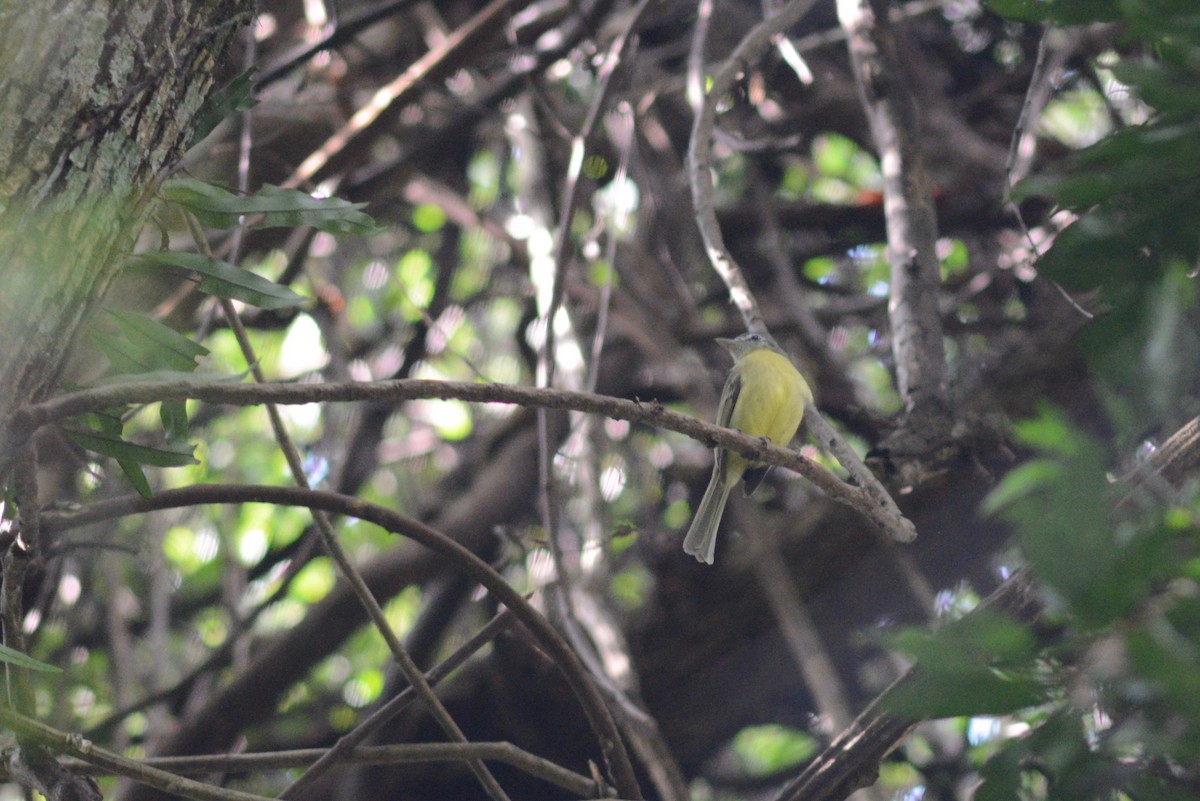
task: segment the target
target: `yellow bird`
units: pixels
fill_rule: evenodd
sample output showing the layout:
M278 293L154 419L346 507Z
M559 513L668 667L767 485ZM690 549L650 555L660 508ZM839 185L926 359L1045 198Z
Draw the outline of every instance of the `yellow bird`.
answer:
M723 389L716 421L718 425L735 429L754 437L763 437L775 444L787 446L795 435L807 405L813 402L811 389L801 374L769 335L758 333L746 333L734 339L716 338L731 354L735 361ZM717 447L714 453L715 461L711 478L683 544L684 551L702 562L712 564L718 527L731 489L744 476L746 496L754 492L765 477L769 468Z

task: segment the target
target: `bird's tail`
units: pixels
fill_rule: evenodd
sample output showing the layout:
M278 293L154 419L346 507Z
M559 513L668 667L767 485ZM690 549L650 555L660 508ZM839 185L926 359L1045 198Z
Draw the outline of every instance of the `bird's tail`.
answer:
M683 547L685 553L693 556L699 561L712 564L714 559L716 536L729 494L731 485L725 481L721 470L715 469L684 540Z

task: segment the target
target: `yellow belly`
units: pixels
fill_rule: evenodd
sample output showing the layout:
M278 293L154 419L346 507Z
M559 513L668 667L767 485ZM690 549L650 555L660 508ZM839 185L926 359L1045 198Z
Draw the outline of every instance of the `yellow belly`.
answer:
M787 445L795 435L803 416L805 407L812 399L811 391L806 381L786 357L772 350L763 348L746 354L733 366L740 378L741 388L730 421L730 426L751 436L766 438L774 444ZM730 459L730 474L737 470L738 476L747 463L739 457Z

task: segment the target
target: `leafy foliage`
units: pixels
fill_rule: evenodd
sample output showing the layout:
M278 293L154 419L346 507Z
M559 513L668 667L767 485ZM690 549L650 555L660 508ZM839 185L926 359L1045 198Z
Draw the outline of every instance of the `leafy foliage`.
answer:
M918 736L880 773L891 790L942 797L998 798L1185 798L1200 751L1200 562L1195 495L1130 494L1117 454L1144 435L1146 421L1187 414L1194 369L1184 347L1195 330L1197 106L1195 10L1179 3L994 0L1012 19L1059 24L1123 20L1116 50L1062 77L1063 143L1096 142L1026 182L1023 198L1050 197L1069 219L1056 238L1034 269L1072 291L1099 289L1107 312L1085 329L1091 368L1110 382L1054 373L1073 396L1042 405L1042 358L1061 348L1061 319L1043 327L1012 264L1025 239L980 188L1004 177L946 154L947 187L938 187L942 297L953 371L989 413L1037 410L1004 441L958 451L959 462L908 498L931 521L911 553L939 588L988 572L1000 530L1015 534L1005 565L1028 564L1047 608L1036 626L981 608L929 630L889 626L915 614L882 576L893 561L800 481L778 476L754 514L730 521L716 571L696 573L677 553L712 454L703 444L610 420L573 420L564 439L521 409L441 400L281 408L311 482L396 509L456 536L530 596L569 580L604 660L642 699L699 797L728 798L798 770L830 735L813 724L814 703L757 592L751 523L771 532L856 705L876 694L878 642L917 661L919 676L890 695L888 709L907 718L957 717L941 738ZM341 155L352 165L329 181L372 209L269 184L249 194L230 193L219 142L162 188L160 199L209 229L192 248L179 214L161 221L159 250L138 255L128 275L141 284L165 279L173 294L150 315L114 310L92 332L111 369L95 385L213 375L240 381L249 356L210 311L213 297L243 303L258 365L269 377L308 382L411 378L528 382L537 378L549 297L559 288L557 382L704 414L724 367L705 346L741 325L697 248L677 152L688 133L682 62L694 21L648 15L636 60L587 145L575 217L556 220L569 133L601 93L596 61L619 18L603 19L523 85L513 70L541 53L525 49L522 26L465 59L451 78L421 81L420 96ZM238 737L250 751L330 744L398 693L382 638L360 625L303 509L250 504L197 506L105 524L106 553L78 560L70 529L56 559L65 578L33 638L37 655L70 667L58 685L39 684L39 709L68 729L92 725L137 755L176 728L223 752ZM823 410L867 452L903 415L886 322L892 268L884 244L880 169L840 52L806 51L843 104L837 114L811 113L816 90L775 64L746 65L746 93L724 100L717 163L724 226L752 285L818 390ZM139 492L216 484L286 484L294 480L263 409L176 404L82 416L66 429L74 444L115 460ZM471 736L511 739L585 773L598 759L540 653L518 633L502 637L453 675L447 696ZM428 666L449 653L497 611L495 600L375 525L337 520L337 541L370 578L388 619ZM947 5L911 23L915 41L939 33L930 59L952 57L956 68L925 75L962 81L946 108L1005 132L972 152L1001 152L1036 43L1031 28ZM317 88L339 99L377 98L384 50L363 40L306 65L282 96ZM379 778L379 795L466 798L454 769ZM252 146L253 176L288 184L271 170L300 160L279 137ZM102 465L72 474L87 504L120 493ZM217 118L255 104L249 72L212 104ZM380 740L443 740L416 711ZM162 692L124 707L113 678L127 671ZM298 773L256 773L264 795L277 795ZM628 149L613 132L633 108L638 136ZM552 546L540 510L556 494L557 536ZM98 619L133 642L120 648L93 633ZM309 119L284 130L312 147ZM469 2L437 7L461 23ZM1096 88L1120 85L1121 103Z
M1200 14L1194 4L1169 0L1134 0L1118 4L1055 2L1023 4L1044 18L1065 24L1119 19L1143 44L1145 53L1125 55L1110 68L1119 89L1149 109L1144 120L1124 120L1118 108L1113 110L1117 131L1065 161L1058 174L1031 177L1017 190L1020 195L1045 194L1079 217L1061 232L1037 268L1071 290L1100 289L1103 301L1100 319L1085 332L1086 341L1094 351L1113 351L1148 338L1163 312L1159 290L1172 273L1196 264L1200 245L1192 230L1200 210L1200 81ZM1127 359L1113 353L1113 358L1098 360L1097 366L1119 384L1138 379L1126 370ZM1163 373L1176 365L1150 364L1146 367Z
M359 210L366 204L356 204L334 198L318 198L297 190L266 185L245 196L235 194L216 186L189 178L176 178L165 183L160 191L164 199L182 206L194 214L206 225L223 229L232 228L242 224L264 228L309 225L330 233L369 235L377 230L374 221Z
M1003 716L1019 732L984 742L977 801L1020 798L1094 799L1115 797L1145 799L1198 797L1188 771L1200 755L1200 603L1196 601L1200 584L1200 498L1193 483L1180 496L1160 495L1133 474L1122 482L1112 480L1110 446L1082 433L1077 423L1056 409L1047 407L1014 427L1015 440L1037 455L1010 472L984 503L984 509L1007 520L1016 532L1020 559L1028 564L1042 590L1045 613L1037 629L978 610L929 633L910 631L891 637L891 645L917 659L917 678L894 694L890 708L903 715ZM1200 92L1200 15L1193 4L1163 3L995 2L991 6L1015 17L1070 24L1120 19L1152 49L1146 56L1127 56L1112 66L1112 74L1152 110L1144 122L1124 126L1065 161L1058 176L1030 178L1021 189L1025 196L1044 193L1077 215L1036 266L1074 291L1099 287L1109 308L1086 332L1091 365L1109 377L1145 375L1148 351L1137 347L1164 327L1164 310L1192 303L1194 275L1182 282L1181 265L1195 264L1200 246L1192 223L1200 214ZM1157 374L1187 369L1173 352Z
M237 300L265 309L274 309L295 307L304 303L304 298L289 288L270 281L250 271L204 254L176 251L160 251L138 254L136 263L161 266L187 277L199 275L198 291L220 297Z

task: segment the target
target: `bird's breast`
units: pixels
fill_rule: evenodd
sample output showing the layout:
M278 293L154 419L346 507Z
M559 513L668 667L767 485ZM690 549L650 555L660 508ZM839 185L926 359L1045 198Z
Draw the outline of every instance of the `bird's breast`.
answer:
M811 393L805 380L786 357L768 348L747 354L740 359L735 367L739 372L741 387L730 422L732 427L754 437L765 437L774 443L786 445L794 436L803 416L805 406L811 399Z

